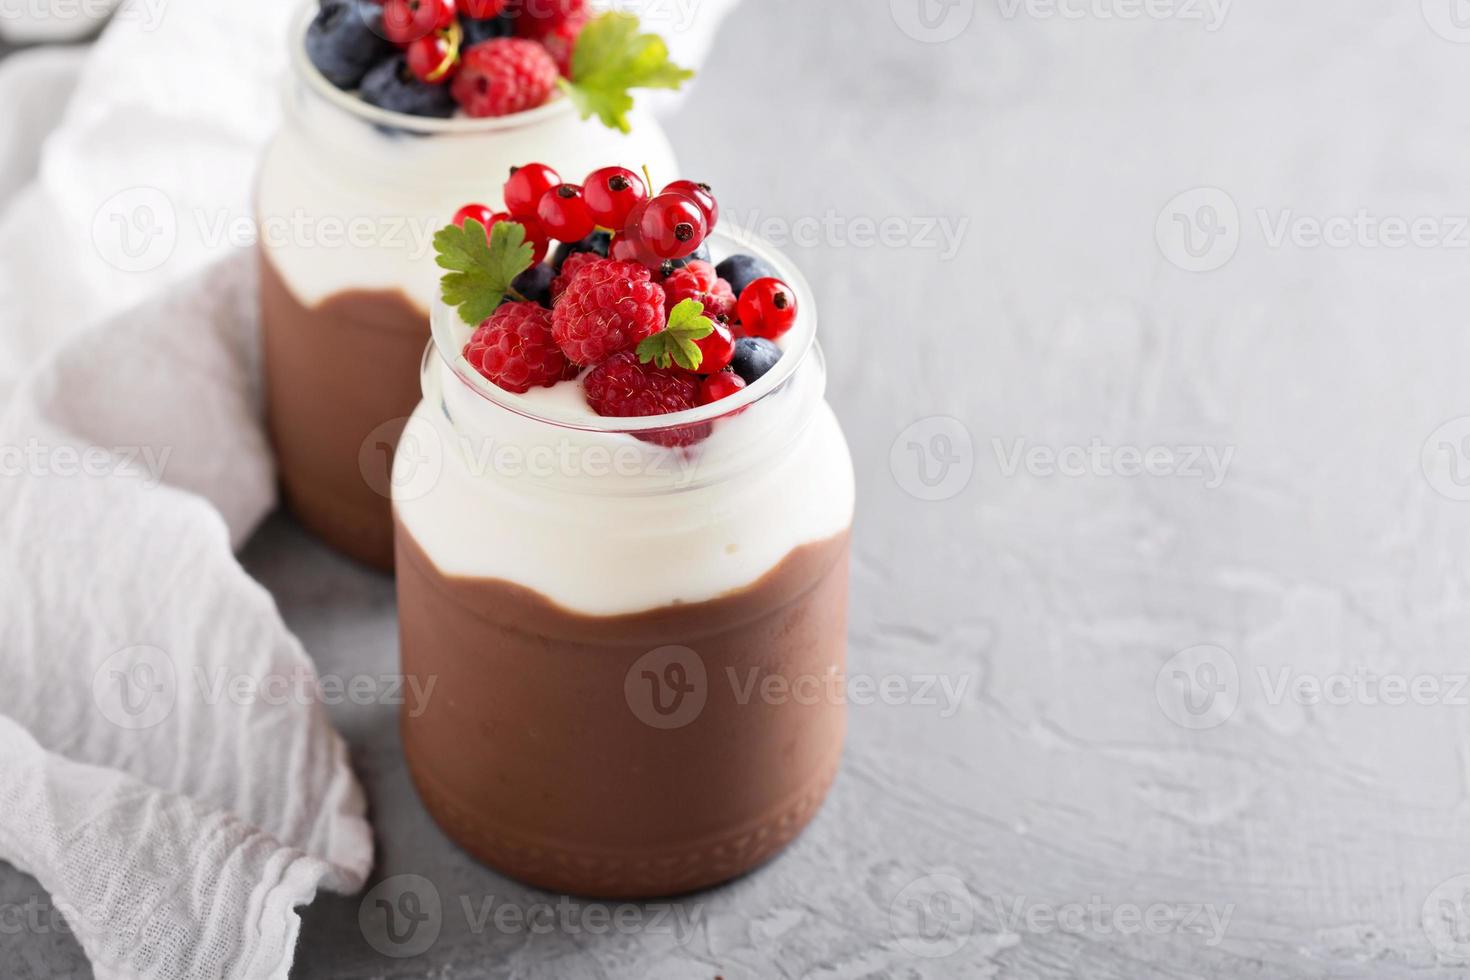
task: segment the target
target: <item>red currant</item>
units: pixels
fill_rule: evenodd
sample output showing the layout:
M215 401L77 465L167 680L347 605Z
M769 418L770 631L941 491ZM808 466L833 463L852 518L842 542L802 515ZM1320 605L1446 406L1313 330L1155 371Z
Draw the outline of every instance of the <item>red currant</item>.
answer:
M463 229L466 220L473 218L483 225L488 230L498 220L507 215L495 213L490 207L483 204L471 203L463 206L454 214L453 223Z
M704 214L708 230L713 230L717 224L719 213L719 208L709 184L687 180L681 180L672 183L665 187L661 194L679 194L693 201Z
M480 20L492 18L501 14L507 4L508 0L458 0L458 5L462 13L469 18Z
M383 32L387 39L401 46L406 46L435 32L449 28L456 18L455 0L387 0L383 5Z
M731 363L735 350L735 341L732 330L724 323L716 321L713 333L695 342L702 354L702 360L697 370L701 375L712 375L721 371Z
M649 201L638 226L643 241L651 252L660 259L678 259L692 254L708 235L708 226L702 210L695 202L680 194L660 194Z
M507 210L519 218L532 218L536 216L539 202L546 192L562 182L557 172L545 164L532 163L511 169L511 174L504 187L503 194Z
M741 294L738 303L738 311L743 332L750 336L774 340L786 333L794 324L797 314L797 302L793 292L786 284L778 279L768 277L754 280Z
M547 191L542 197L537 208L537 215L548 236L563 242L575 242L590 235L595 228L595 223L586 203L581 186L563 183Z
M434 32L411 43L406 50L406 60L411 71L418 80L427 84L438 85L447 83L458 63L458 53L442 32Z
M584 185L584 198L591 216L599 226L612 229L623 229L630 211L648 196L643 180L632 171L621 167L607 167L595 171L587 177Z
M510 216L510 220L520 223L525 229L526 241L533 245L533 264L540 264L545 258L549 248L549 237L537 217L520 217Z
M728 371L720 371L703 379L699 387L698 396L698 404L703 405L712 404L737 393L746 387L746 383L740 376Z

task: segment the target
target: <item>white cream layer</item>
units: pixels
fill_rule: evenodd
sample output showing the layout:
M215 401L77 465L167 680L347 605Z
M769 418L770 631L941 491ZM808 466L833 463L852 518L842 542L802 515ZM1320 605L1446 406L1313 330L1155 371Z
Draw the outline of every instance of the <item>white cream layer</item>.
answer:
M433 262L432 236L465 203L476 202L500 209L502 187L511 167L535 161L550 164L568 181L579 182L592 170L606 165L649 166L655 180L674 180L679 172L673 151L659 124L649 114L634 111L631 134L623 135L594 120L585 121L563 100L524 115L524 123L475 133L476 120L459 120L465 131L416 136L384 132L300 83L290 85L285 125L266 152L257 187L256 214L261 238L269 257L297 299L309 307L347 290L399 290L428 312L440 272Z
M799 546L827 540L851 527L855 481L847 445L833 414L821 396L821 364L807 363L788 384L735 418L717 421L713 433L696 451L663 450L624 434L568 430L528 419L481 398L433 356L426 377L426 394L401 445L395 475L395 509L407 530L444 574L510 581L531 589L567 609L590 615L615 615L710 599L751 586ZM591 413L574 382L526 396L538 411Z

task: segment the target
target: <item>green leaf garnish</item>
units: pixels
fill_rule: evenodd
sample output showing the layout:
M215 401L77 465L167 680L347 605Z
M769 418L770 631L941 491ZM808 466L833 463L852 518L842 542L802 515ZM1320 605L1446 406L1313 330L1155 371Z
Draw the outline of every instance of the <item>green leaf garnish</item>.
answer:
M708 337L714 330L714 320L703 316L704 304L692 299L684 299L671 312L666 329L643 340L637 347L637 355L642 363L654 362L658 368L668 368L673 362L687 370L696 371L704 358L695 341Z
M634 103L629 90L635 88L677 89L695 73L670 61L667 45L657 34L639 34L640 22L633 14L609 12L590 21L579 35L573 52L570 81L563 79L560 83L586 120L596 114L605 125L626 133L631 130L627 115Z
M493 314L511 288L512 281L533 264L534 247L525 241L526 235L524 226L516 222L501 221L496 223L487 237L485 226L471 217L465 221L463 228L452 224L441 229L434 236L437 264L449 272L441 278L441 295L446 303L457 308L462 319L470 325L477 325Z

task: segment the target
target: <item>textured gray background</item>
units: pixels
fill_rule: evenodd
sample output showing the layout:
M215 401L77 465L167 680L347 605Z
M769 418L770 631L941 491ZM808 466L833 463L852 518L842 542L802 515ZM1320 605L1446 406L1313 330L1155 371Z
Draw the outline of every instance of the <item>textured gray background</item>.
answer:
M672 132L690 172L716 183L728 216L771 236L818 221L816 238L790 247L820 294L833 402L853 444L859 490L850 663L853 674L967 685L960 703L854 705L845 768L816 824L777 862L742 881L678 903L698 924L690 935L476 929L463 908L548 901L459 855L426 818L407 782L390 705L335 710L371 799L379 846L378 879L420 874L444 904L438 940L416 959L383 956L359 928L360 898L323 897L306 911L297 976L342 978L1095 977L1464 977L1470 917L1462 900L1470 865L1470 692L1464 691L1469 503L1457 501L1470 424L1438 428L1470 413L1464 319L1469 201L1465 112L1470 55L1441 3L1239 3L1215 26L1208 5L1155 5L1178 16L1103 18L1120 3L1074 2L1075 19L1004 1L929 3L932 28L915 26L916 0L746 0ZM277 518L245 555L326 673L390 673L397 659L392 583L338 559ZM1016 443L1041 450L1166 448L1161 475L1123 476L1095 461L1072 475L1006 461ZM78 948L62 930L0 937L6 977L89 976ZM1361 681L1331 703L1304 704L1274 691L1282 676ZM1373 676L1420 683L1424 704L1374 704ZM1384 247L1383 219L1429 219L1424 245ZM31 878L0 871L0 904L43 898ZM1345 245L1312 245L1311 220L1353 219ZM931 222L966 223L957 252L927 246ZM1190 473L1189 455L1232 454L1222 480ZM889 241L866 243L863 220L889 226ZM1173 237L1192 224L1198 257ZM1275 239L1282 220L1307 237Z

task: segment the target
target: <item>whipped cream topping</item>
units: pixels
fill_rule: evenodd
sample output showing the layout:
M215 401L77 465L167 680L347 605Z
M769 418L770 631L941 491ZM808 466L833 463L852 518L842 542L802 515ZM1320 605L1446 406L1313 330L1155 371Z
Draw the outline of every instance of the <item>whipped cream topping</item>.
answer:
M257 185L256 218L265 252L297 299L308 308L348 290L400 290L427 313L437 288L432 238L461 205L476 201L500 210L502 186L512 166L544 161L573 183L599 167L617 164L636 170L647 164L656 179L671 180L680 172L672 148L658 123L645 111L634 109L631 134L611 130L595 119L584 121L565 97L519 115L492 119L429 120L382 111L332 87L309 66L298 42L292 78L287 82L285 123L265 154Z

